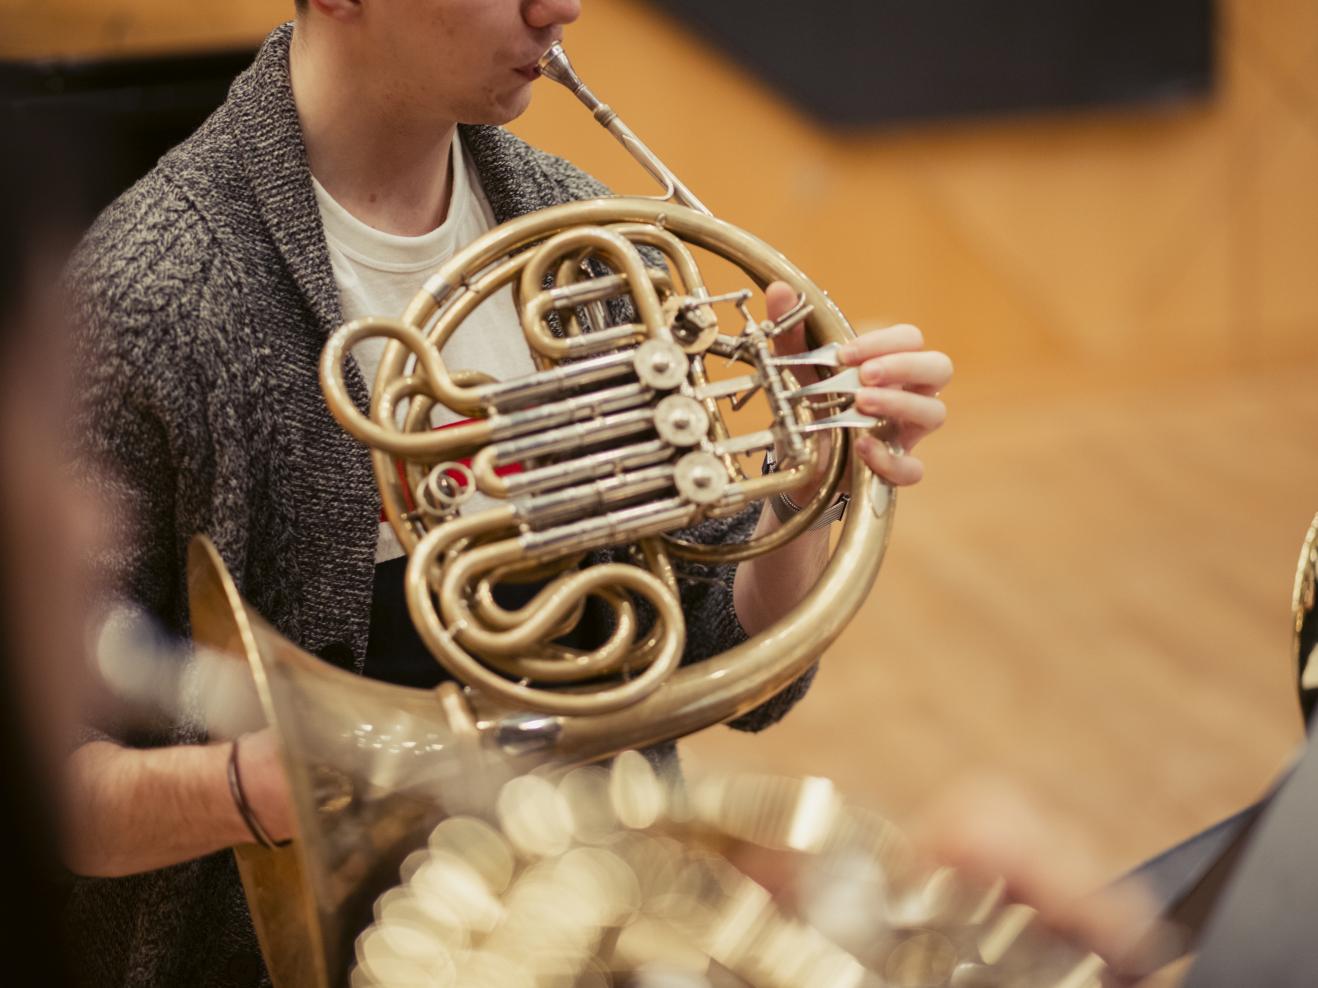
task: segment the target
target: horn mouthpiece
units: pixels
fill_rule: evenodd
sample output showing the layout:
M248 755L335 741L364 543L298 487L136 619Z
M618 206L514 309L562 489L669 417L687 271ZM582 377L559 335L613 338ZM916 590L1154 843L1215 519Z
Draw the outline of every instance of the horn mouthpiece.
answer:
M573 68L567 54L560 43L555 42L538 61L538 67L543 75L575 92L581 89L583 84Z

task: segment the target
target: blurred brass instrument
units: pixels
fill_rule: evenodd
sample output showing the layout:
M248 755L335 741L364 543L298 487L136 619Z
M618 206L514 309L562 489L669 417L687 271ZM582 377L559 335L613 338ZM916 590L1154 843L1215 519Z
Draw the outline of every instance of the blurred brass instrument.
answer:
M661 782L641 754L626 752L608 769L588 765L556 778L528 774L505 783L488 814L449 816L399 868L401 882L376 899L370 924L357 939L352 988L394 988L405 985L460 985L464 988L655 986L695 988L1100 988L1107 970L1099 956L1060 940L1031 908L1010 900L1003 882L973 882L953 870L924 863L890 821L841 798L828 780L747 774L698 777L676 787Z
M363 680L298 649L247 608L212 544L196 539L188 560L193 632L196 644L249 661L265 719L279 732L298 817L299 841L284 849L239 848L238 861L267 964L279 988L342 985L376 894L397 880L399 866L444 817L487 806L506 780L538 764L570 767L685 735L747 712L798 678L843 629L869 594L884 553L894 501L891 490L848 453L855 434L883 434L884 424L853 409L858 371L840 367L839 348L855 334L828 296L776 250L709 212L612 111L582 84L557 45L542 59L542 73L569 88L667 190L663 198L602 198L543 209L495 228L438 268L400 318L369 318L341 327L325 348L320 374L328 406L345 429L370 447L387 518L409 555L405 589L411 616L424 642L457 681L430 692ZM799 536L831 506L849 471L851 501L826 570L800 604L750 641L689 667L677 669L688 636L678 595L682 581L706 577L690 567L748 561ZM468 314L505 285L511 287L536 371L504 381L446 366L440 351ZM685 531L705 520L728 518L798 486L818 471L819 493L770 535L739 544L700 544ZM353 346L372 337L388 339L366 416L349 396L343 371ZM590 596L612 610L613 634L593 651L553 643L579 622ZM799 302L776 322L755 320L747 305L754 291L780 279L797 290ZM729 261L751 284L717 297L707 291L692 246ZM768 408L767 426L738 434L724 410L755 396ZM543 581L531 604L509 611L496 602L491 587L509 581ZM812 350L791 356L775 355L773 338L803 320ZM470 420L443 430L431 429L431 411L440 404ZM715 380L706 370L711 357L739 365L740 375ZM747 472L744 459L775 451L777 470ZM722 332L718 309L735 313L736 334ZM802 387L793 368L814 367L820 378ZM477 491L489 506L461 510ZM607 549L610 561L581 565Z

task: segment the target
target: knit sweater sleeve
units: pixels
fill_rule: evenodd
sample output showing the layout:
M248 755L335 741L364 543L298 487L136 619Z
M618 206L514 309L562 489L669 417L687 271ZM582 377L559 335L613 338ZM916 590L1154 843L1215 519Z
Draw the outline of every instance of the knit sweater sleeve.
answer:
M185 552L175 525L178 467L168 396L172 385L164 369L174 362L177 329L196 309L196 295L205 283L204 272L191 269L184 259L205 256L186 241L204 236L186 205L156 189L154 209L138 210L135 205L146 197L127 196L109 210L89 233L70 267L69 280L77 321L71 334L78 387L73 409L72 454L77 481L94 495L101 535L89 551L98 591L107 601L126 602L145 611L171 633L184 632L186 593L182 577ZM108 738L130 744L188 740L177 725L143 727L148 721L135 717L132 724L108 717L81 729L77 742Z
M733 590L737 564L708 565L684 563L681 569L682 576L681 591L683 610L687 623L687 642L682 662L688 664L716 656L744 642L749 638L736 613ZM739 731L758 732L778 722L804 697L814 677L817 666L813 667L759 706L728 722L729 726ZM678 534L683 539L704 544L726 544L748 541L760 516L758 503L729 518L709 520Z

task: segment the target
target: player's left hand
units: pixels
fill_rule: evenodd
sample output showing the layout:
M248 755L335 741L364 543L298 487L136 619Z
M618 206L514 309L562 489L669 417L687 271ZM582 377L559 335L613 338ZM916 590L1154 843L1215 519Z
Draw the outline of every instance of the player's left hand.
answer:
M925 466L912 452L917 444L945 422L947 409L939 394L950 382L953 372L952 360L944 353L925 349L923 336L916 326L902 324L866 332L842 348L841 356L846 366L859 366L862 388L855 396L855 409L865 414L887 419L892 430L887 443L867 434L854 447L873 473L894 486L909 486L922 480ZM773 282L765 291L768 319L773 320L787 312L797 302L797 294L785 282ZM782 355L806 350L803 324L798 324L775 338L775 350ZM817 379L811 368L792 368L802 385ZM809 494L809 490L795 492L798 503Z
M942 791L911 826L911 836L928 861L956 868L965 877L985 888L998 879L1004 880L1007 899L1033 907L1046 927L1070 944L1098 954L1109 966L1104 986L1153 985L1149 978L1185 951L1177 931L1159 921L1155 900L1139 880L1128 878L1114 884L1076 822L1044 808L1012 783L981 777L955 782Z

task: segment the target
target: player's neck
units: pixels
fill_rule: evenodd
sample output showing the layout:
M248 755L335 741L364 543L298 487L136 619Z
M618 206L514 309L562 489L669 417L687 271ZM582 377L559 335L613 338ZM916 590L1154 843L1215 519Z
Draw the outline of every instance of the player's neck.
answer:
M445 220L450 197L450 156L456 126L411 114L405 101L371 86L366 73L343 71L341 54L320 44L299 43L296 33L289 60L294 95L312 173L338 203L366 224L387 233L415 236L430 232Z

